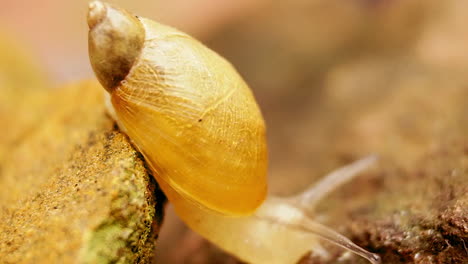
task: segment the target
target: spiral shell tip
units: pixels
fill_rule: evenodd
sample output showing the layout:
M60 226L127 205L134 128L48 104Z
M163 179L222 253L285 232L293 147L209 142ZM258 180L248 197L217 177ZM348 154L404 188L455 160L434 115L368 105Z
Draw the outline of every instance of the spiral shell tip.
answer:
M94 28L94 27L104 19L106 15L106 5L99 1L94 1L89 3L87 21L90 29Z

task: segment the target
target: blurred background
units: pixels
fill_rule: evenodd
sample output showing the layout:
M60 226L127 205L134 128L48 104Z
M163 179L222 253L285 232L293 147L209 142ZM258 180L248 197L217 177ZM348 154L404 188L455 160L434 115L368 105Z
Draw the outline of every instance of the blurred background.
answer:
M86 16L88 0L76 0L70 1L48 0L41 1L27 0L16 1L12 0L1 0L0 21L2 27L28 46L37 57L53 79L60 82L93 77L92 71L89 65L87 54L87 30ZM186 1L182 0L170 1L154 1L144 0L140 1L118 0L109 2L125 8L135 13L178 28L204 40L208 39L221 30L226 25L244 17L265 5L265 1L259 0L250 1L246 0L234 1L224 0L220 1L208 0Z
M447 118L446 105L459 98L459 89L466 89L468 58L468 1L458 0L302 0L281 1L261 0L200 0L144 1L116 0L111 2L139 15L173 26L194 36L232 62L253 89L266 118L270 151L270 192L286 196L302 189L331 170L367 154L377 152L403 167L408 166L433 147L433 136L441 132L438 123L433 124L433 120ZM0 0L0 31L16 40L32 56L36 58L38 65L55 84L59 84L94 77L87 56L87 26L86 22L87 0L64 1L60 0ZM186 229L169 208L158 242L157 263L229 263L235 261ZM364 191L350 190L337 196L342 198L350 196L354 199L348 211L365 206L368 202L367 194L376 196L381 179L372 178L358 182ZM332 199L318 209L324 212L341 204Z

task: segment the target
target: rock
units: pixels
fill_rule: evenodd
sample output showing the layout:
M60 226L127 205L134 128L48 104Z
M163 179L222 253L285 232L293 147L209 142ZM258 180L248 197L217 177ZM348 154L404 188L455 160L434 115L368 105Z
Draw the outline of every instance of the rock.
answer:
M32 122L18 122L0 115L2 127L15 126L15 131L22 131L4 151L0 177L0 255L3 263L150 263L154 254L155 241L162 218L162 207L165 199L151 176L147 173L139 153L134 150L125 135L119 132L104 108L102 87L96 81L80 82L61 89L46 89L32 92L25 88L19 99L36 104L22 104L17 110L35 117Z

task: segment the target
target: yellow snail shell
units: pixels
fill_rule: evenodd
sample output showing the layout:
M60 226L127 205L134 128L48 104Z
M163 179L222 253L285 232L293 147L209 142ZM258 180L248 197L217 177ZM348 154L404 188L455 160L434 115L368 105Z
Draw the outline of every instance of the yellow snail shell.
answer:
M267 151L263 118L250 89L230 63L188 35L177 30L140 17L136 17L123 10L95 0L91 3L88 15L90 60L97 77L110 96L111 110L120 128L126 133L144 157L157 181L180 217L194 230L227 251L246 261L254 263L294 263L310 250L323 251L317 242L316 234L364 257L373 263L379 263L378 256L366 251L339 234L311 220L310 216L313 205L329 192L373 163L373 158L367 158L331 174L320 184L295 197L281 198L270 196L265 200L266 190Z
M196 204L226 215L250 215L265 199L267 187L266 177L267 159L264 121L250 89L230 64L217 54L186 34L144 18L138 19L121 10L95 2L90 14L91 19L90 44L91 63L101 83L110 93L112 105L118 118L119 124L142 153L154 172L158 182L163 182L163 190L169 198L176 192ZM108 41L108 45L101 45L103 41Z

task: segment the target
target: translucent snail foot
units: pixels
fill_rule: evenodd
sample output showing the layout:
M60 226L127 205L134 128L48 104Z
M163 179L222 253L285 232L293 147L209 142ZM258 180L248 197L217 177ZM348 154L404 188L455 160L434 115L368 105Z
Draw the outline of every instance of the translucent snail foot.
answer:
M381 261L378 256L358 246L348 239L327 227L314 221L311 204L315 204L328 193L375 163L376 157L368 157L332 172L321 181L297 196L281 198L270 195L253 215L240 217L227 217L207 210L203 211L194 206L181 207L182 205L175 208L183 219L191 217L204 220L188 222L192 229L196 230L205 237L228 252L249 263L264 264L276 264L295 263L308 252L312 251L321 255L326 258L323 247L321 247L319 237L326 239L369 260L370 263L377 264Z

